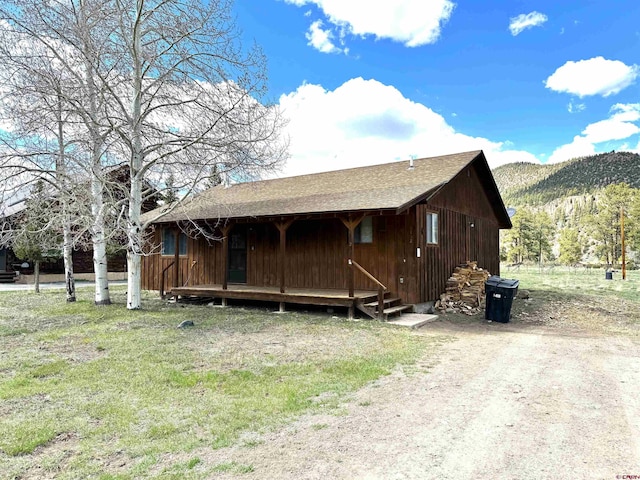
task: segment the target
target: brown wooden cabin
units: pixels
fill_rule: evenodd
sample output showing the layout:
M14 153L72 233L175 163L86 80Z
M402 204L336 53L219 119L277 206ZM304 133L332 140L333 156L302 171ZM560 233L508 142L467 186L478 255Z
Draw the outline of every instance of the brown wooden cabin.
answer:
M445 289L445 284L456 265L471 259L493 274L499 274L499 229L512 227L483 151L474 151L450 155L278 179L214 187L169 213L154 225L153 239L160 251L144 258L142 276L143 289L170 290L173 295L197 295L225 299L236 298L279 302L292 303L346 306L352 314L354 306L372 316L385 316L412 305L436 300ZM195 229L205 233L185 235Z

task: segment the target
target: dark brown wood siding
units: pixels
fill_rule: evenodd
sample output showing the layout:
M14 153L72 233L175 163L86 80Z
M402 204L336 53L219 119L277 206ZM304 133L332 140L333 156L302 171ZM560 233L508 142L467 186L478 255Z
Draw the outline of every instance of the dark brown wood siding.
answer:
M150 243L155 246L156 252L144 257L142 263L142 288L148 290L159 290L160 286L160 280L163 269L174 262L174 255L166 256L159 253L159 249L162 227L158 227L153 231ZM181 256L179 260L178 285L183 285L189 277L190 265L192 260L196 258L193 254L186 256ZM175 267L170 267L165 274L165 290L174 285ZM188 238L187 247L187 252L193 252L196 256L198 252L194 245L195 240ZM194 284L192 280L189 284ZM192 271L192 274L196 272Z
M471 165L464 169L453 179L435 196L429 200L429 203L434 206L465 214L471 217L482 218L492 222L498 226L498 220L495 215L493 207L490 202L475 168Z
M348 289L348 244L347 229L338 218L313 220L297 220L287 230L285 269L285 287ZM414 209L409 214L373 216L373 242L368 244L355 244L355 260L390 289L408 302L418 302L419 292L415 253L416 227ZM236 228L247 229L247 284L257 286L278 286L279 246L279 232L272 222L271 223L239 224ZM222 263L222 244L217 241L208 241L203 238L190 239L187 244L187 255L180 258L179 285L183 285L189 278L189 285L208 284L221 284L223 280ZM161 271L175 260L173 256L163 256L157 253L145 257L143 263L143 289L159 290ZM377 289L376 285L356 270L355 289ZM165 286L173 286L174 267L167 271ZM159 244L161 230L159 227L152 238L155 243Z
M445 289L446 281L457 265L469 260L478 262L478 266L487 270L492 274L499 275L499 231L497 219L474 167L467 167L427 204L418 205L416 212L416 220L418 227L418 237L417 242L424 252L418 260L420 301L436 301ZM426 245L426 216L427 212L438 213L438 245Z
M498 230L497 226L487 220L444 209L430 205L419 205L417 211L418 235L422 253L418 261L417 269L419 273L420 295L420 302L437 300L444 291L447 278L452 274L455 267L459 264L470 260L477 261L479 267L486 269L492 274L499 274L499 257ZM426 245L426 218L427 212L433 212L438 214L438 245Z

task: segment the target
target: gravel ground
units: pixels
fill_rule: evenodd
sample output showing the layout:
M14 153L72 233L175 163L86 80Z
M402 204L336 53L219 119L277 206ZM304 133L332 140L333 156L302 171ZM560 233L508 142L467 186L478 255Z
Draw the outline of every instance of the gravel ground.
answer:
M280 431L264 435L252 448L240 447L210 453L206 461L219 462L226 461L253 467L253 472L240 475L247 479L505 479L613 479L640 474L640 359L637 335L615 336L532 323L490 324L483 322L461 323L440 320L422 328L420 334L450 335L455 340L442 346L436 365L429 365L430 357L414 372L398 372L357 392L345 406L344 415L309 415Z

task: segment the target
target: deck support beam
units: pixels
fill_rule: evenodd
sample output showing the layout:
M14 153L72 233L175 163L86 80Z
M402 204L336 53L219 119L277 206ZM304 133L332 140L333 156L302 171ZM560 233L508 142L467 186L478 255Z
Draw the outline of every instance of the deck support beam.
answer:
M287 230L294 221L294 219L290 219L288 220L276 221L274 223L279 232L280 242L278 269L278 276L280 293L285 293L285 288L286 284L285 277L286 273L285 269L286 253L286 234ZM281 304L281 311L283 311L284 304Z
M227 290L228 286L228 268L229 246L229 234L233 225L227 224L221 227L222 237L222 273L223 277L222 286L223 290ZM224 302L223 306L226 306L226 302Z

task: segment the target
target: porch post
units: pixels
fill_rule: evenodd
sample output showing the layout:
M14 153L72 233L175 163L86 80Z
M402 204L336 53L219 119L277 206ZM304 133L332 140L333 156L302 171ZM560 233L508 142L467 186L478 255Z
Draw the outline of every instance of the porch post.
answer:
M280 293L285 293L285 276L286 272L285 268L286 252L286 233L291 224L293 223L294 219L287 220L289 221L284 221L274 222L276 227L279 231L280 243L279 257L278 274L280 290Z
M175 237L174 264L174 270L173 287L179 287L179 274L180 270L179 251L180 229L176 228L174 233Z
M348 230L348 263L349 267L348 274L348 283L349 297L354 297L355 281L355 271L352 262L354 255L355 230L356 226L353 222L349 222L347 226Z
M348 268L348 289L349 297L354 297L355 275L355 271L352 262L354 255L355 229L365 216L363 214L354 219L351 215L346 219L341 217L341 220L348 230L348 258L347 262Z
M232 225L225 225L221 227L221 231L223 236L222 243L222 276L223 274L222 289L227 291L228 285L228 266L229 244L229 235Z

